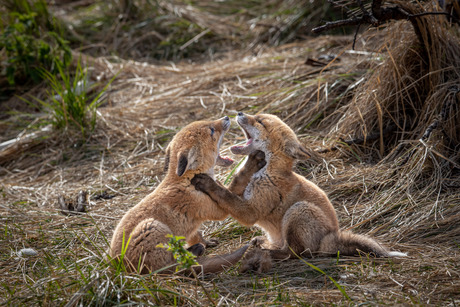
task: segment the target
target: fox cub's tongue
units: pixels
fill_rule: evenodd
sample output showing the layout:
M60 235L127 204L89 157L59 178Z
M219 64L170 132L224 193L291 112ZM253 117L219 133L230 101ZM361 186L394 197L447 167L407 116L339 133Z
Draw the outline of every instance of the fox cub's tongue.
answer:
M233 154L242 155L248 155L251 153L252 149L252 139L249 139L245 145L239 145L231 146L230 149Z

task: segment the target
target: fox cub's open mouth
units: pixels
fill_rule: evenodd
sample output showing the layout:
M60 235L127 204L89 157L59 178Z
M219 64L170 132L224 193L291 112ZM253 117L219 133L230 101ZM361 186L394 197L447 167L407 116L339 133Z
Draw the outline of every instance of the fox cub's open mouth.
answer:
M246 127L250 125L248 119L244 113L240 112L239 111L237 118L237 122L243 131L247 140L247 141L245 145L236 145L231 147L230 149L232 153L239 155L249 155L253 150L253 137L246 128Z
M227 115L225 117L221 119L222 123L222 126L223 130L218 143L217 147L218 154L216 162L216 164L220 166L227 167L233 164L234 160L228 157L222 157L220 154L220 147L222 143L225 133L229 130L230 126L230 120Z

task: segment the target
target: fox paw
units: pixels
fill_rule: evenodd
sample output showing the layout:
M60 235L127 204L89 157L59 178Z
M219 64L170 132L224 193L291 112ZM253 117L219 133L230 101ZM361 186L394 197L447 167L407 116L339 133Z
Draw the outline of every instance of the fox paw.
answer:
M261 169L266 165L265 154L263 151L257 150L249 154L247 163L249 167L254 168L254 172L256 172Z
M209 175L205 174L197 174L191 179L191 184L194 185L196 190L207 193L206 192L206 191L212 189L216 184L215 182Z
M240 273L252 272L259 273L264 273L268 271L272 268L272 260L269 251L258 248L256 248L247 253L242 262L240 269Z
M198 243L193 245L186 249L194 255L198 257L203 255L205 253L205 249L206 249L205 245L201 243Z
M250 244L255 247L260 248L264 245L267 241L266 237L262 236L258 236L251 239Z
M265 153L262 151L259 150L255 151L249 155L249 158L253 159L257 162L257 166L260 168L263 168L266 164L267 163L265 160Z

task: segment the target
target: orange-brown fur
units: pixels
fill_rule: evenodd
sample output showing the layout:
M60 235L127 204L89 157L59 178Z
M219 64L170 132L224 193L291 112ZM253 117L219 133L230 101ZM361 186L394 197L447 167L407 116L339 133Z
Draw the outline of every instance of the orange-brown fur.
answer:
M270 255L275 259L291 258L294 254L307 256L314 253L354 255L360 251L381 256L403 256L404 254L396 252L389 252L372 238L340 230L336 212L324 191L310 181L292 171L295 159L308 159L309 155L299 142L294 132L276 116L267 114L251 116L240 113L237 120L250 141L247 146L232 146L232 151L237 154L248 154L249 157L244 167L235 178L228 190L212 181L204 174L197 175L192 181L196 188L206 193L224 209L241 223L248 226L257 225L262 228L267 236L263 246L270 249ZM263 255L259 255L255 262L259 262Z
M167 243L166 235L171 234L185 237L192 251L201 254L206 243L199 232L197 231L202 222L209 220L223 220L229 213L220 207L206 195L196 190L190 182L194 175L200 173L206 173L212 176L215 163L227 164L219 155L218 150L223 137L230 125L229 119L226 117L215 121L203 121L191 123L180 131L173 139L166 150L166 167L167 173L164 179L156 189L125 214L114 231L110 247L110 256L114 258L120 256L124 237L125 244L130 239L124 259L128 270L144 273L150 272L175 263L172 253L156 246L160 243ZM204 272L216 272L222 270L222 266L228 266L235 263L242 257L248 246L246 245L234 253L229 255L207 259L198 260L201 264ZM195 245L202 244L203 248Z

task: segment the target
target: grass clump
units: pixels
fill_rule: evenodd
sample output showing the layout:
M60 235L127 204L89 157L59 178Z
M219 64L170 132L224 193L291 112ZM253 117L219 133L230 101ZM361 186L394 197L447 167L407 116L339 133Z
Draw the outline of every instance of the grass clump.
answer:
M10 11L4 12L0 28L3 32L0 38L0 56L4 51L5 59L5 68L2 72L6 77L10 85L21 84L25 84L31 80L34 84L40 82L44 77L40 72L43 68L54 74L58 72L58 66L67 67L70 63L72 57L68 42L58 34L59 28L53 24L54 20L49 18L49 15L45 1L41 0L35 2L21 1L7 1L7 7Z
M58 61L56 66L59 73L57 76L53 72L45 70L41 70L41 74L48 84L51 89L48 93L49 100L47 101L33 97L40 105L50 112L52 117L51 123L57 130L65 130L75 128L79 130L83 138L88 137L94 130L96 123L96 110L103 102L102 98L108 87L114 79L115 75L98 93L90 94L91 90L95 85L90 80L88 74L88 70L82 66L79 60L74 74L64 70L65 67Z

